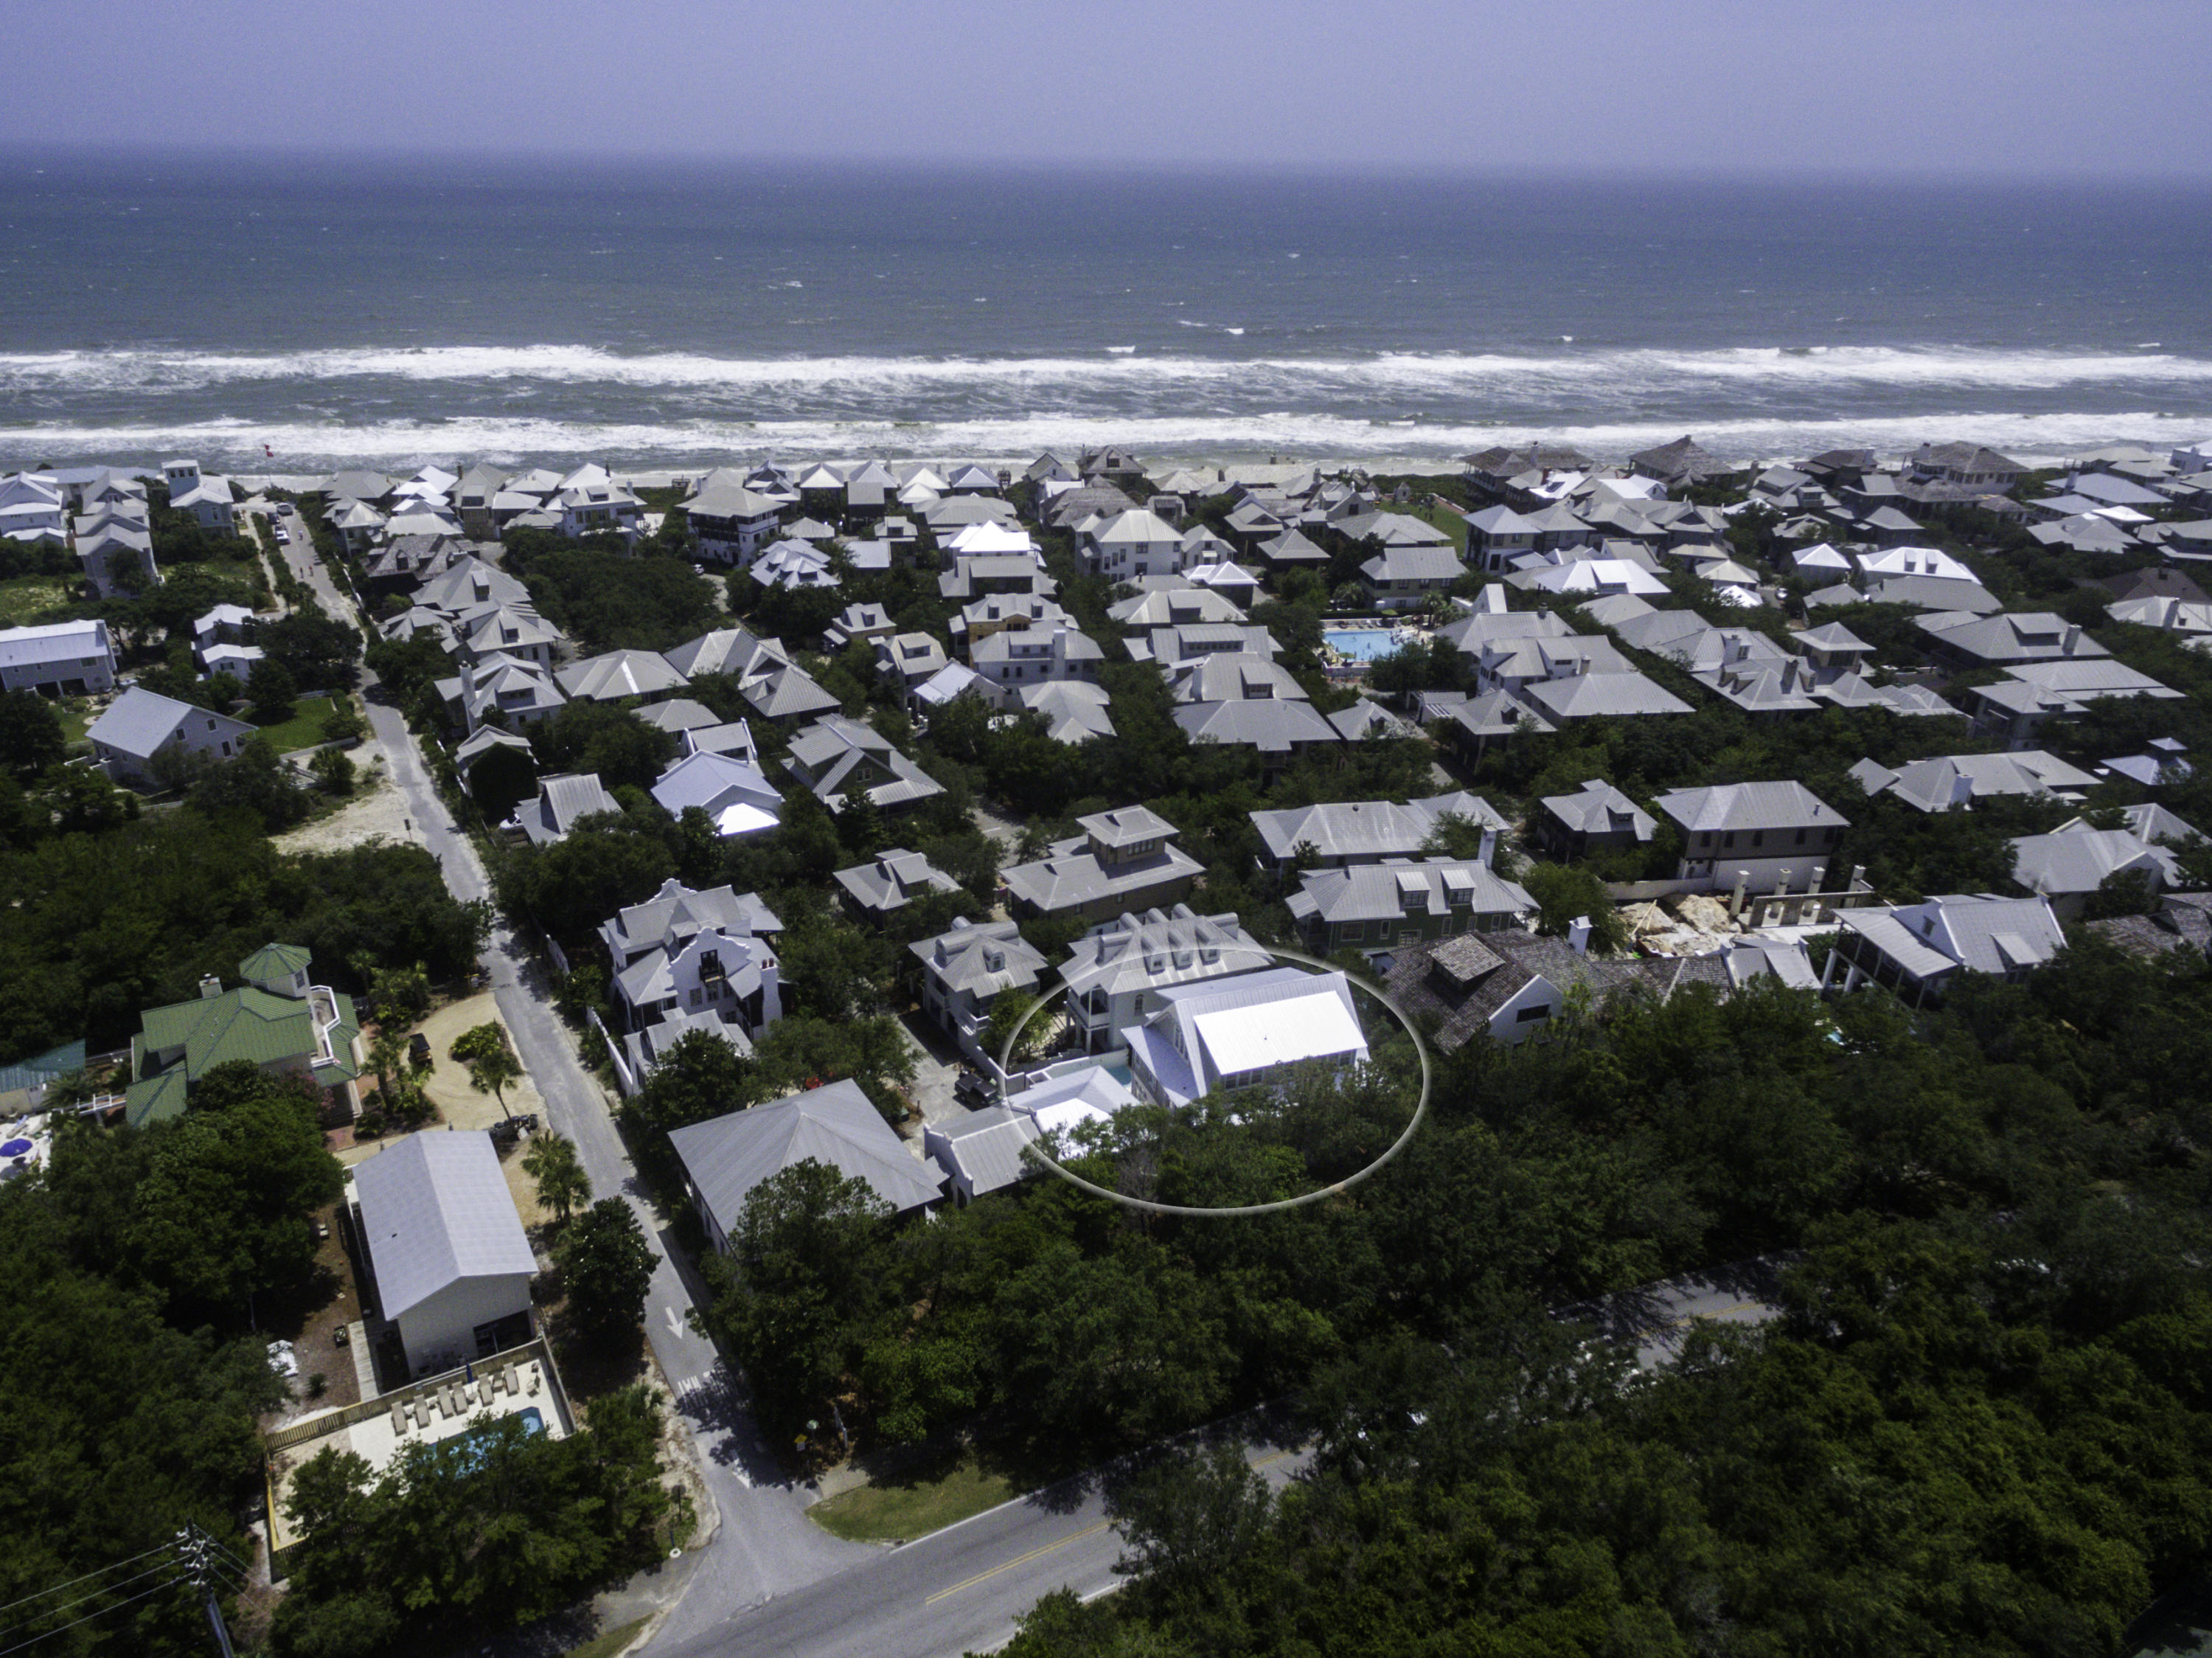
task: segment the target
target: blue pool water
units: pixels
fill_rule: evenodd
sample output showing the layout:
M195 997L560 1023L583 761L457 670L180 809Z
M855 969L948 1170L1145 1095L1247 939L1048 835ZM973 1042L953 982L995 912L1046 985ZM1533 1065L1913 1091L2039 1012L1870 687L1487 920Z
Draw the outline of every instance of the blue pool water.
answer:
M1395 631L1388 629L1323 630L1323 637L1326 643L1351 658L1363 661L1371 661L1391 654L1398 648Z

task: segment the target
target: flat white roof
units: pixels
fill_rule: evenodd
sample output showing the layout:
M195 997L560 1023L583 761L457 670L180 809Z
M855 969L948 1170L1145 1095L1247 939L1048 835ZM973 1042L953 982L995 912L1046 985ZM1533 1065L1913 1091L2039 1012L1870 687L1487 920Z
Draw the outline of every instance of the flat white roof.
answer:
M1319 982L1310 993L1261 1004L1222 1009L1194 1015L1193 1021L1218 1071L1224 1076L1316 1058L1367 1053L1364 1033L1334 989Z

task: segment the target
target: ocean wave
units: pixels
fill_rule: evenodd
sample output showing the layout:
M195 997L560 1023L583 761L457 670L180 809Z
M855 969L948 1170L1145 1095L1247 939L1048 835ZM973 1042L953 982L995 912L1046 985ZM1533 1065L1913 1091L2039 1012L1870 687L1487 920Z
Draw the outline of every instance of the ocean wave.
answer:
M787 395L840 392L890 398L917 390L1034 396L1174 387L1275 387L1316 395L1533 397L1571 388L1632 393L1834 387L2042 391L2089 383L2152 386L2212 384L2212 360L2161 351L1996 350L1940 345L1747 347L1705 350L1631 350L1311 357L1104 353L1097 356L722 357L681 351L627 355L582 344L345 349L263 354L137 350L0 354L0 394L33 396L89 392L185 393L242 382L385 380L512 386L517 382Z
M245 472L311 470L347 463L519 462L587 456L618 465L693 465L732 458L1029 456L1113 442L1160 460L1272 454L1356 461L1391 456L1442 462L1474 449L1541 438L1571 442L1602 458L1616 458L1682 434L1682 420L1541 425L1377 423L1328 415L1281 411L1249 416L1208 414L1099 419L1069 415L926 422L791 420L599 423L494 417L356 424L258 423L233 417L191 422L100 424L62 421L0 430L0 463L149 463L171 454L195 454L204 463ZM2146 411L2119 413L1964 412L1811 421L1740 419L1696 423L1695 436L1718 451L1747 458L1810 454L1832 447L1867 447L1895 453L1929 441L1978 441L2032 461L2110 442L2169 446L2212 437L2212 415L2191 418Z

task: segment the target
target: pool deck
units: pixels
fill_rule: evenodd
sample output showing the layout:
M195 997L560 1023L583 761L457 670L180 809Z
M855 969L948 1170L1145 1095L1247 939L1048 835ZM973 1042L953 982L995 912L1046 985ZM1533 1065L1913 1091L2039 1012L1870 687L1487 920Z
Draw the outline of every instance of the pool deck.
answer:
M572 1417L559 1380L542 1338L459 1370L420 1381L388 1393L301 1419L266 1436L271 1549L279 1553L300 1539L283 1505L292 1478L301 1466L326 1448L354 1453L379 1473L397 1460L407 1444L452 1440L498 1417L538 1411L544 1434L557 1439L572 1432Z
M1355 667L1363 669L1378 657L1389 655L1409 643L1426 643L1432 636L1432 630L1402 621L1377 619L1323 624L1322 655L1325 664L1334 668ZM1361 644L1369 647L1365 652L1342 648L1333 640L1355 635Z

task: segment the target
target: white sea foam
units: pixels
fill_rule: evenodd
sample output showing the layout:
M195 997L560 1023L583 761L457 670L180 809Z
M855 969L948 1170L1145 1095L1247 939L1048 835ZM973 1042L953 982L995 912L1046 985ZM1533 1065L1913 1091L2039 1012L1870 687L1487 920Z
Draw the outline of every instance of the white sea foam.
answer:
M735 359L678 351L629 356L582 344L350 349L269 354L133 350L0 354L0 394L31 395L91 390L180 393L236 382L386 379L422 382L590 384L739 393L802 393L836 388L895 397L903 388L1085 392L1261 383L1318 393L1541 397L1567 389L1627 394L1859 387L2038 391L2096 382L2141 387L2212 384L2212 360L2166 352L1987 351L1951 347L1749 347L1709 350L1581 350L1540 353L1388 354L1359 357L1206 357L1116 352L1105 357L828 357ZM1242 329L1179 319L1181 325L1233 336Z
M1543 426L1382 424L1324 415L1276 412L1243 417L1215 414L1104 419L1076 414L940 422L783 420L752 422L596 423L486 417L434 422L390 421L360 424L260 423L234 418L185 423L104 425L59 421L0 430L0 465L58 456L82 462L154 460L168 453L193 453L207 462L252 471L301 469L348 463L591 456L620 464L689 464L722 456L1022 455L1110 442L1158 459L1292 453L1313 459L1422 458L1442 464L1472 449L1542 437L1572 442L1601 456L1617 457L1681 434L1681 420ZM1984 442L2029 460L2112 442L2165 446L2212 437L2212 413L2191 418L2142 411L2122 413L1933 413L1922 416L1806 422L1745 419L1698 424L1698 439L1723 453L1746 455L1815 452L1837 446L1903 451L1925 441L1956 439Z

